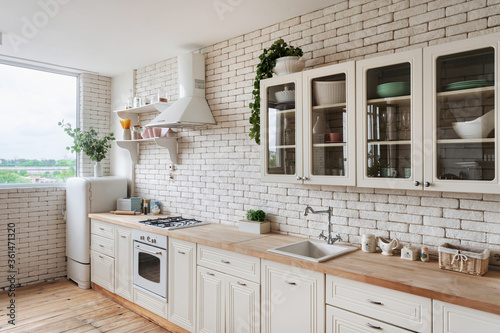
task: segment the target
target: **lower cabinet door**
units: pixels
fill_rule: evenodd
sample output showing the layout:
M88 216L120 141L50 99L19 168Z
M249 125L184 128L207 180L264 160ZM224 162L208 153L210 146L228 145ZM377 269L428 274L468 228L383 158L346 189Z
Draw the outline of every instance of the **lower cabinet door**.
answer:
M91 281L96 284L100 286L113 293L114 293L114 259L108 256L95 251L91 251Z
M265 260L262 260L262 266L261 270L262 276L262 295L261 299L262 325L262 333L288 333L292 332L309 333L315 333L324 332L325 312L325 276L323 273L315 272L298 268Z
M500 332L500 316L456 305L434 300L433 303L433 333L468 333L472 332L483 333L496 333Z
M218 333L225 332L225 275L221 273L199 266L198 265L197 270L197 332Z
M260 332L260 285L249 281L226 275L226 332L243 333L256 333Z
M377 332L400 333L412 332L407 330L357 314L330 306L326 306L326 333L368 333Z
M195 318L196 273L196 243L170 238L169 239L168 262L168 320L191 332L194 332Z
M131 229L119 226L115 226L115 293L120 296L128 300L133 302L133 246L132 233Z

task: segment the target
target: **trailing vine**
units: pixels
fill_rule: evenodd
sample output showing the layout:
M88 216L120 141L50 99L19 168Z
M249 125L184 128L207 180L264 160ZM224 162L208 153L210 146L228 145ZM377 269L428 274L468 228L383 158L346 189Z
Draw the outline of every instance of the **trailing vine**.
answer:
M257 66L257 70L255 79L253 92L254 102L249 104L249 106L252 111L249 121L252 125L249 135L250 138L255 139L256 143L260 145L260 81L264 79L273 77L273 71L272 71L276 64L276 59L287 56L303 56L303 51L297 47L289 46L282 38L274 42L269 49L264 49L262 54L259 56L260 62Z

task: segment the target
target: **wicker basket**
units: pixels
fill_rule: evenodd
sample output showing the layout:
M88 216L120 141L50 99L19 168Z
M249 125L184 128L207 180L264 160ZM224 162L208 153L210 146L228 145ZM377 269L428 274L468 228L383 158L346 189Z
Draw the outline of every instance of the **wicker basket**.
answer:
M439 268L464 273L474 275L484 275L488 270L490 250L486 249L480 249L461 246L457 246L445 243L439 247L438 251L439 253Z

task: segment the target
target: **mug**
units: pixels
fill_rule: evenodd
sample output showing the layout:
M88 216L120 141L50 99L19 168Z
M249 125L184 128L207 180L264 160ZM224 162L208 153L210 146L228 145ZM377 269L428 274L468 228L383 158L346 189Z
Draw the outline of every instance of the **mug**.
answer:
M393 255L392 252L393 250L398 248L399 244L399 240L396 238L390 241L382 237L378 237L377 241L379 246L382 251L382 254L385 255L390 256L388 255Z
M405 178L410 178L411 176L411 168L404 168L404 174Z
M381 168L381 177L390 178L394 178L396 177L398 173L396 168Z

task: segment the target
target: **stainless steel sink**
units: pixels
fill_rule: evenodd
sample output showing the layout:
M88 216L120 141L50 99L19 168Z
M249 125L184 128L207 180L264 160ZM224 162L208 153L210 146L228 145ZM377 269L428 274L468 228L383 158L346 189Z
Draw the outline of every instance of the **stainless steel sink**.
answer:
M322 262L349 252L357 250L357 247L334 244L330 245L324 242L309 240L306 240L286 245L269 249L267 251L309 261L318 262Z

